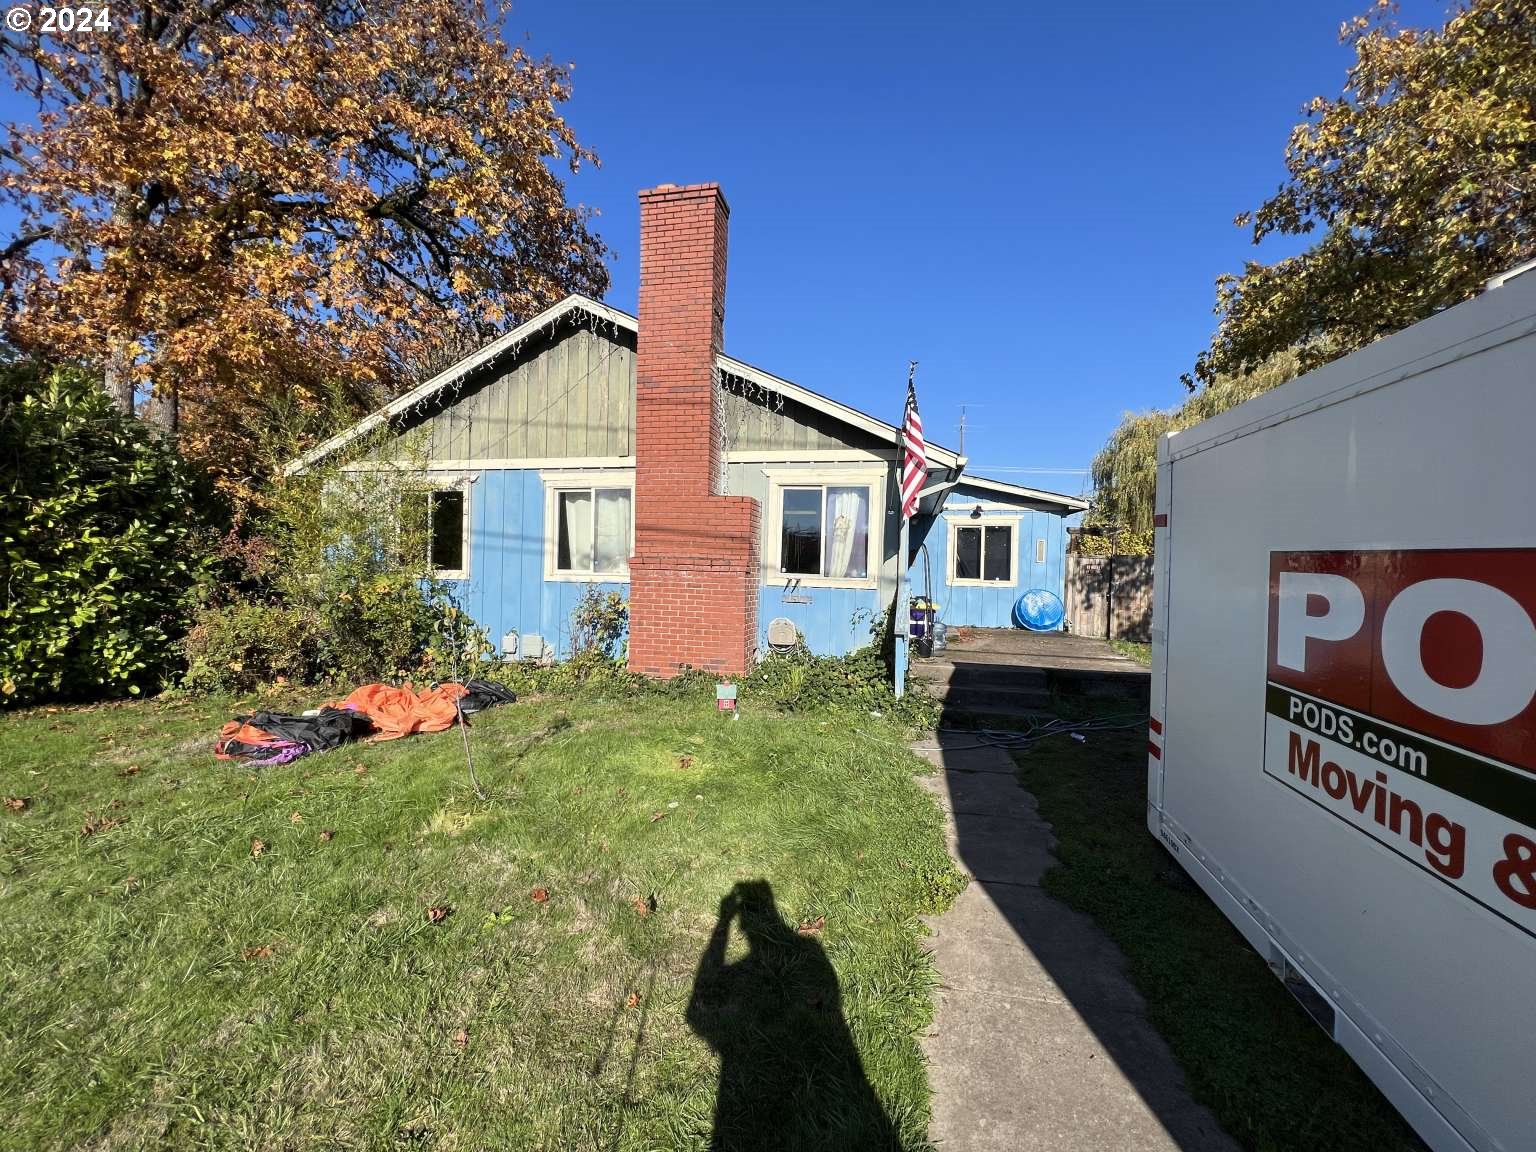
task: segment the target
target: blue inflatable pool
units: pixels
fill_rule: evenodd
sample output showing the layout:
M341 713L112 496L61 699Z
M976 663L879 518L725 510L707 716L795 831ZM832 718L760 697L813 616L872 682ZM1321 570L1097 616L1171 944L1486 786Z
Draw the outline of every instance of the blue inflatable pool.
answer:
M1053 631L1060 627L1064 616L1064 607L1060 598L1050 590L1036 588L1026 591L1017 600L1012 611L1012 619L1017 626L1036 631Z

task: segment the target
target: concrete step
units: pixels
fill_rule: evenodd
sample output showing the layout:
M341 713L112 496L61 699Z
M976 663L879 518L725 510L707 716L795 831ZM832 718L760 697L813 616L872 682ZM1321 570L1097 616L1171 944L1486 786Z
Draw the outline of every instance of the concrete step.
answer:
M946 707L964 708L979 707L1012 708L1019 711L1033 711L1049 708L1051 696L1043 689L1024 689L1000 687L980 687L951 685L938 695Z
M919 658L913 662L915 667L925 664L962 663L981 665L1035 668L1048 666L1040 661L1042 654L1033 652L990 651L959 648L952 646L929 658Z
M1001 665L979 662L954 662L933 660L913 664L913 674L933 685L967 685L1025 688L1044 691L1048 685L1047 673L1042 669L1013 665Z
M1053 714L1043 705L1034 706L987 704L980 703L960 704L945 702L941 708L940 725L945 727L989 728L1022 730L1027 726L1026 722L1034 718L1048 718Z

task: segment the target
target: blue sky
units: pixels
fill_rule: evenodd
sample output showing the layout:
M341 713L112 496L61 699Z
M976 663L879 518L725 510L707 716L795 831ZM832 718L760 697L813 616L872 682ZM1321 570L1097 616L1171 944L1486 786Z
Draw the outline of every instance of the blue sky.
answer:
M966 449L974 465L1019 482L1076 493L1083 476L997 469L1083 469L1124 411L1178 402L1184 372L1213 331L1214 278L1255 255L1282 256L1290 246L1253 247L1232 216L1261 202L1282 181L1285 143L1308 98L1339 93L1351 54L1336 39L1340 22L1367 9L1369 0L1269 0L1080 6L1021 4L594 3L583 0L520 0L506 28L533 53L575 63L569 119L604 163L572 182L572 197L601 210L600 230L613 248L611 304L633 311L637 286L638 189L662 182L720 181L732 208L725 341L731 354L895 422L899 420L907 360L918 359L920 399L929 436L954 446L962 402L970 404ZM1406 0L1404 22L1438 26L1446 6Z
M1339 23L1367 8L1369 0L1203 0L1161 5L1109 1L1093 7L976 1L968 5L731 3L684 0L515 0L506 35L535 54L574 63L570 122L604 162L571 180L571 197L600 210L599 229L612 248L610 303L633 312L637 288L638 190L663 182L720 181L732 207L726 340L730 353L896 423L900 416L907 360L919 359L919 392L929 437L954 447L962 403L969 407L966 449L976 470L1069 493L1083 490L1083 470L1124 411L1178 402L1184 372L1213 330L1214 278L1254 255L1283 256L1294 244L1253 248L1231 219L1279 186L1287 137L1307 99L1340 91L1350 54L1337 41ZM1405 23L1441 24L1445 3L1403 0ZM35 108L10 91L0 91L0 118L30 117Z

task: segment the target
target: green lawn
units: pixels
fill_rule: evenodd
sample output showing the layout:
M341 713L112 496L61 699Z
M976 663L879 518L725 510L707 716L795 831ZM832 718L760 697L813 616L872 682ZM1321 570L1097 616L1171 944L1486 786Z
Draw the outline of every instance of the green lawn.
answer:
M1150 666L1151 660L1151 644L1132 641L1117 638L1108 641L1116 652L1144 666Z
M1252 1152L1423 1152L1423 1145L1355 1065L1302 1010L1261 959L1150 833L1146 825L1146 731L1139 726L1128 731L1091 733L1083 745L1059 736L1017 755L1022 783L1039 799L1041 814L1055 826L1059 864L1044 879L1044 887L1063 901L1094 918L1126 954L1130 976L1146 1000L1150 1017L1178 1058L1194 1096L1209 1107L1227 1132Z
M917 914L945 905L961 882L944 852L939 811L910 779L920 768L896 729L875 718L751 715L725 722L704 702L655 696L616 702L526 701L476 718L471 736L487 803L469 792L456 733L355 747L258 772L213 760L209 748L231 702L158 701L0 716L0 795L27 802L0 812L0 1148L687 1148L925 1147L929 1094L916 1038L929 1019L933 970L920 951Z

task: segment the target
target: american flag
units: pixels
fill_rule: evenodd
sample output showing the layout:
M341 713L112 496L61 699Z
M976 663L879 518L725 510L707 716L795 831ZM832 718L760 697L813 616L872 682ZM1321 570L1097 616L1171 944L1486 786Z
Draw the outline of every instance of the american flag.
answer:
M924 439L912 374L910 371L902 431L902 446L903 452L901 478L902 520L909 519L915 514L927 472L926 445Z

